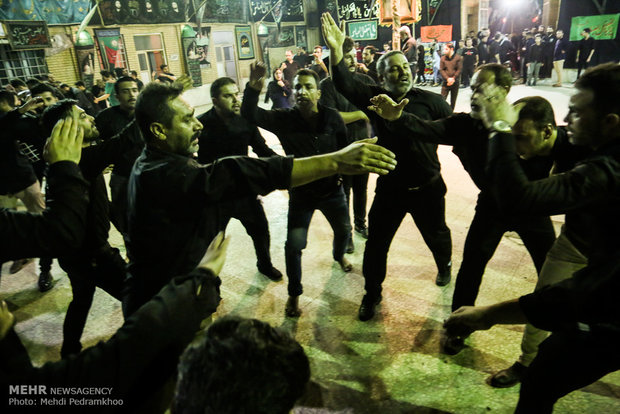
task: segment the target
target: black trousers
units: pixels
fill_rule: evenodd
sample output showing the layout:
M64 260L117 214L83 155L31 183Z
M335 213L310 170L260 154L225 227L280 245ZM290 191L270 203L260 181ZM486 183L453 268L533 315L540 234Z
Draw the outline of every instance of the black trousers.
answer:
M591 65L585 59L583 60L581 59L577 61L577 70L578 68L577 78L579 78L582 70L588 69L587 68Z
M351 189L353 193L353 205L354 225L357 227L366 227L366 216L367 194L367 187L369 175L368 173L364 174L350 176L346 175L343 176L343 186L345 193L347 203L347 207L351 205L350 201L351 197Z
M368 239L365 248L363 262L363 272L365 280L365 289L368 296L376 298L380 295L382 290L381 286L386 276L387 256L392 240L407 212L411 215L423 238L430 249L439 270L444 270L451 261L452 245L450 230L445 223L445 199L446 187L442 178L439 176L426 186L418 190L400 191L393 191L379 188L376 194L369 213Z
M63 326L63 344L61 348L61 354L63 358L74 353L79 353L82 347L80 341L92 302L96 286L102 289L117 299L121 300L121 292L126 273L125 268L126 263L120 255L118 249L112 247L107 244L102 249L89 255L82 253L78 255L66 256L58 258L59 264L67 274L71 283L73 298L69 305Z
M444 82L441 89L441 94L444 99L447 98L448 94L450 94L450 105L453 110L454 110L458 94L459 88L459 84L458 80L454 80L456 81L450 86L447 86L447 81L444 80Z
M496 206L489 201L480 203L480 197L475 214L466 237L462 262L456 280L452 304L452 311L456 310L462 306L473 306L477 297L487 263L491 259L505 232L513 230L517 232L533 260L537 273L539 273L545 260L546 255L555 239L555 234L553 226L549 217L528 217L512 218L501 215Z
M270 254L270 236L267 219L261 202L255 197L249 197L233 203L231 202L222 203L220 211L221 225L220 230L225 230L231 218L238 219L242 224L246 230L247 234L251 237L254 245L257 258L257 268L262 271L267 271L271 269L272 265Z
M589 332L576 331L572 332L555 332L540 345L537 355L527 370L521 385L519 400L515 414L542 414L552 413L555 402L562 397L573 391L592 383L607 374L620 369L620 354L617 347L620 342L620 333L614 332Z
M461 74L461 82L465 87L469 87L471 79L474 73L474 66L472 65L470 66L463 66Z
M110 215L110 220L115 227L123 236L125 239L127 231L128 191L128 178L114 173L112 173L110 179L110 189L111 199L109 217Z

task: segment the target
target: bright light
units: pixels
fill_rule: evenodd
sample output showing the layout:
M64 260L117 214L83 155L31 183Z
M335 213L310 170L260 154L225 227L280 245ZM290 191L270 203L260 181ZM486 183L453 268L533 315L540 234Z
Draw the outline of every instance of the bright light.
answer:
M507 21L507 18L505 17L503 19L502 17L502 22L504 25Z
M525 0L502 0L500 5L504 8L509 9L516 9L525 4Z

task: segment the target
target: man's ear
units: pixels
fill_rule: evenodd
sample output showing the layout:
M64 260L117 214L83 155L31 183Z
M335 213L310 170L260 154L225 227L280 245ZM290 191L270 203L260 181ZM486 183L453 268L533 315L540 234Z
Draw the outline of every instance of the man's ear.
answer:
M601 124L604 132L609 135L616 135L620 129L620 115L615 113L609 113L603 117Z
M554 130L556 129L552 124L548 123L543 127L544 139L546 140L550 139L553 135Z
M153 135L155 137L159 140L166 140L166 129L164 125L160 123L156 122L154 122L149 126L150 131Z

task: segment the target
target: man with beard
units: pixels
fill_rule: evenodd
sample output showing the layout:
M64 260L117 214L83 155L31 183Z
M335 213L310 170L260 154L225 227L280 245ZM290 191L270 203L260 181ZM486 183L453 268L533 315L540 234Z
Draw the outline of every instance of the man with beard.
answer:
M540 273L545 257L555 238L553 226L548 216L525 216L502 213L497 203L496 196L489 177L485 170L488 144L488 130L480 119L480 107L487 97L484 90L490 85L497 85L497 94L505 97L511 89L512 77L504 66L497 64L487 64L479 68L472 86L471 113L459 113L438 121L427 121L401 110L407 102L402 101L397 104L386 95L373 98L373 110L386 119L390 131L406 142L425 141L454 146L453 150L476 185L480 189L473 219L466 236L462 262L457 277L452 302L452 311L475 303L486 266L505 232L512 230L519 234L534 263L536 270ZM522 158L519 162L530 181L547 177L557 157L564 152L560 148L548 153L548 139L547 144L535 151L521 149ZM445 332L442 338L442 353L455 354L464 348L464 337ZM559 147L562 141L553 141Z
M99 132L99 141L105 141L121 133L135 143L131 152L127 152L114 166L110 179L110 192L111 196L110 211L110 220L121 234L125 237L127 230L127 185L130 172L134 162L141 152L143 147L143 140L138 126L135 120L135 106L139 90L137 81L133 77L124 76L117 80L114 86L115 94L120 104L108 108L99 113L95 120L96 125Z
M379 142L396 153L399 163L395 171L377 180L376 193L369 213L368 238L364 253L363 269L366 293L359 309L359 319L363 321L371 319L375 313L375 308L381 301L382 284L386 275L387 255L393 238L404 217L410 213L433 255L438 269L437 282L445 285L450 277L452 248L450 231L445 222L445 199L446 187L440 173L440 165L436 153L437 145L417 141L405 143L403 137L390 131L385 120L371 112L366 112L373 123ZM450 108L440 95L412 87L413 77L409 63L401 51L391 51L382 56L377 65L381 86L366 85L356 80L345 66L342 49L345 36L328 13L323 13L322 18L323 36L330 48L333 80L337 90L358 108L366 108L371 97L386 92L397 100L409 98L406 110L426 119L441 119L451 114Z
M363 64L359 66L364 73L372 78L376 82L378 82L377 67L376 69L377 55L378 51L374 46L370 45L364 48L362 54Z
M213 104L213 108L198 118L203 127L199 140L198 161L202 164L210 164L221 158L231 156L247 156L249 145L259 157L267 157L278 155L267 146L257 127L248 123L245 119L240 116L241 102L238 88L234 80L230 78L224 77L215 80L211 85L210 94ZM273 266L270 254L270 237L267 219L261 201L255 194L244 199L221 203L219 212L221 231L225 230L231 218L236 218L241 222L252 239L255 248L257 259L257 269L265 276L273 281L278 281L282 279L282 273Z
M129 182L129 202L127 251L130 261L123 305L124 314L129 315L155 295L158 290L176 275L190 272L200 260L206 247L221 227L218 214L220 202L240 200L252 195L269 193L274 190L300 186L309 182L340 173L351 174L374 172L385 174L394 168L395 162L393 153L370 142L353 144L338 152L304 158L274 157L257 159L245 157L226 157L207 165L200 164L188 158L198 150L199 137L203 126L194 115L194 110L181 96L182 86L152 82L140 93L136 106L136 117L147 146L134 165Z
M90 183L89 192L90 202L87 215L86 237L83 244L74 251L61 255L58 259L60 265L66 271L71 283L73 299L68 308L63 327L63 343L60 355L65 358L72 354L79 353L82 347L80 340L92 302L96 287L102 288L112 296L119 299L125 275L125 262L120 255L118 249L112 248L107 241L110 228L107 191L102 172L111 164L116 164L125 153L132 151L135 144L129 137L121 135L97 145L88 145L98 138L99 134L94 122L94 118L89 115L72 100L62 100L46 109L42 117L42 127L50 134L53 128L59 120L71 116L78 118L79 126L83 131L85 147L83 149L79 165L85 179Z

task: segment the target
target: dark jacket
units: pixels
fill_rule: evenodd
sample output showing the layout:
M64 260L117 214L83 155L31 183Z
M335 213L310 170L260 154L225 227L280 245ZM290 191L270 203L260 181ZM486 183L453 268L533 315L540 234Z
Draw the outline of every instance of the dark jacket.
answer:
M462 69L463 58L459 54L454 53L452 57L448 57L448 55L441 56L440 67L440 73L444 80L444 82L447 82L447 78L452 77L457 81Z
M291 95L291 91L290 86L287 81L284 81L284 86L280 86L277 81L273 80L268 84L266 95L265 93L265 103L268 103L269 98L273 101L272 109L283 108L287 108L291 107L289 99Z

